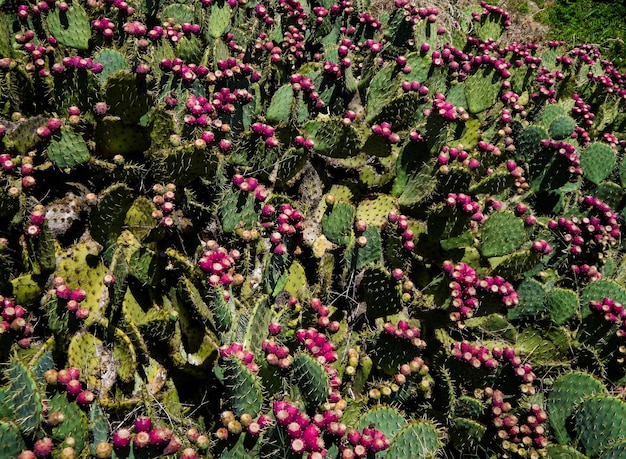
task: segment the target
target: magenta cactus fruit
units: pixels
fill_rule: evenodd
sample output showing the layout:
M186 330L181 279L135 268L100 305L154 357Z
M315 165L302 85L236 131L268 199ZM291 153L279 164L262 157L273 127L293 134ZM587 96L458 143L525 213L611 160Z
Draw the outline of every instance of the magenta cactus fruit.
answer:
M152 421L150 417L146 416L138 416L134 421L134 429L136 433L141 432L147 432L151 430L152 428Z
M52 441L49 437L45 437L40 439L35 442L33 450L35 455L40 458L48 457L51 453L54 445Z
M113 446L116 448L124 448L130 445L131 439L132 439L132 435L130 430L126 428L122 428L115 431L112 438Z

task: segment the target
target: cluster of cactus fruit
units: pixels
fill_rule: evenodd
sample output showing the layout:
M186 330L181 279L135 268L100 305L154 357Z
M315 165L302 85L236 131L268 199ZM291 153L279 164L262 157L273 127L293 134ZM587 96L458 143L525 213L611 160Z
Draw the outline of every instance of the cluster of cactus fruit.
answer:
M606 459L626 457L626 252L621 241L626 205L626 77L590 45L502 43L503 33L513 20L503 9L482 2L451 19L434 7L398 0L379 16L371 13L368 0L106 0L38 1L0 1L0 456L10 458L320 458L542 457Z

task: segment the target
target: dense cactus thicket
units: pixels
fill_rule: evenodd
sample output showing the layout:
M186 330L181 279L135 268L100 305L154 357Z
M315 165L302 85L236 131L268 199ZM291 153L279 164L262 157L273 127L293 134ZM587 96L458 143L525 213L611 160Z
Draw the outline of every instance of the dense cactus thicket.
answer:
M626 186L626 77L589 45L498 43L511 18L502 9L483 3L443 26L438 9L398 0L389 12L376 17L368 12L368 0L131 0L43 1L0 0L0 455L4 458L152 458L156 457L275 458L626 458L626 260L621 238Z

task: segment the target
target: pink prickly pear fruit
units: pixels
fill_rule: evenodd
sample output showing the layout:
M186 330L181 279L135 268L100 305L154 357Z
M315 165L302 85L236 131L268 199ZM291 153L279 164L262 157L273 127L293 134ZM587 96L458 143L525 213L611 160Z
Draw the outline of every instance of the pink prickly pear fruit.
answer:
M146 432L152 429L152 422L150 418L146 416L139 416L141 417L136 418L134 422L134 424L135 432L139 433L140 432Z
M181 459L197 459L197 453L195 449L191 448L185 448L185 449L181 451L180 458Z
M115 448L123 448L127 447L130 443L131 439L131 432L128 428L124 428L116 430L113 435L113 444Z
M52 440L48 437L43 437L45 438L40 439L35 442L34 449L34 453L38 458L50 456L53 448L53 444Z
M173 454L179 451L180 447L182 446L182 442L181 441L176 435L172 436L169 442L165 448L164 447L163 453L164 455Z
M137 433L133 439L133 443L136 448L144 448L150 445L151 442L149 433L145 431L144 431Z
M87 390L80 392L77 397L77 403L81 405L87 405L91 404L94 400L95 399L95 395L91 391Z
M82 384L79 380L73 379L67 383L66 387L67 391L70 395L77 396L78 396L81 391L82 393Z

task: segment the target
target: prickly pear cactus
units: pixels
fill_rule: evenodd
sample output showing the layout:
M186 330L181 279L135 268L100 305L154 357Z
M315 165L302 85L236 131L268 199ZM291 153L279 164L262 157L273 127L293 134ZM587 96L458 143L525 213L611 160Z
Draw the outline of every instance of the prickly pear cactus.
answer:
M505 43L502 38L514 19L502 8L483 2L454 16L435 7L397 0L376 16L367 1L244 0L16 2L0 2L0 366L0 454L10 458L323 458L541 457L622 458L626 450L626 255L621 236L625 215L626 77L592 45Z

